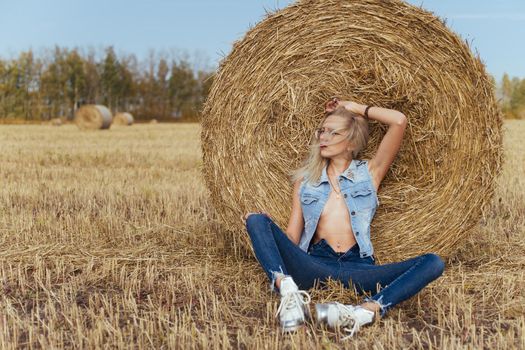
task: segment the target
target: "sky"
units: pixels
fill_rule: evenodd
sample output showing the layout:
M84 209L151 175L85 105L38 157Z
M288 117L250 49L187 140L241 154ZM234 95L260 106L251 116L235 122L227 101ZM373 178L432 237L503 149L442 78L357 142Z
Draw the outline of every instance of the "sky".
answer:
M196 68L213 69L230 52L233 42L242 38L246 32L264 18L266 12L286 7L295 0L94 0L0 0L0 57L4 59L16 57L20 51L31 49L37 51L57 45L62 47L95 48L113 46L117 53L133 53L143 60L153 48L157 52L184 52L193 60ZM525 78L525 44L525 0L407 0L411 4L422 7L447 20L448 27L470 42L472 49L478 52L488 71L499 80L505 71L511 76Z

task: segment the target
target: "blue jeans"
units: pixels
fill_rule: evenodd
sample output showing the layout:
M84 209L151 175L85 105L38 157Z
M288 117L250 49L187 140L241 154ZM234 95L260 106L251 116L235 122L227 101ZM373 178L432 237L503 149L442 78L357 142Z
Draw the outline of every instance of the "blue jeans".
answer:
M267 216L263 214L251 214L246 221L246 227L252 242L256 257L271 281L271 289L275 290L275 279L280 275L290 275L301 289L310 289L317 280L321 285L329 278L342 282L345 287L353 286L359 294L369 293L372 297L366 297L364 301L371 301L379 304L382 317L392 307L402 301L408 299L442 274L445 266L443 260L436 254L424 254L404 261L376 266L373 257L360 258L357 244L344 253L336 253L324 239L309 246L308 253L302 250L288 238L286 234Z

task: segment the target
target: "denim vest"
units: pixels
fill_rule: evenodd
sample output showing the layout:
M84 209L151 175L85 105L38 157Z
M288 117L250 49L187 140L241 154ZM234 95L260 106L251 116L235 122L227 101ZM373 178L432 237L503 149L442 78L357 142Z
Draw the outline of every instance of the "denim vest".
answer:
M355 239L359 247L361 258L368 257L373 255L373 248L370 237L370 225L379 204L379 200L368 169L368 161L353 159L347 169L339 175L339 185L340 189L349 211L351 224ZM304 221L305 222L300 241L298 246L306 253L316 230L318 222L331 190L325 166L320 177L316 183L310 184L303 180L300 187L300 198Z

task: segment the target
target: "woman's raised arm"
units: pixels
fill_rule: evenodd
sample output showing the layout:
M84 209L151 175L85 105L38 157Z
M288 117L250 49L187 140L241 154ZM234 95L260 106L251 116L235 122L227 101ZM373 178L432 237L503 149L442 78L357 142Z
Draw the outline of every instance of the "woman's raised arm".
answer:
M407 124L407 118L403 113L396 110L373 106L369 108L368 113L369 120L370 118L389 125L388 129L380 143L374 156L369 162L369 168L373 178L378 188L395 158L401 146L404 134Z
M398 152L401 145L404 134L407 124L407 118L402 112L395 110L375 106L371 106L368 110L368 118L390 125L379 145L375 155L369 162L369 169L375 185L377 189L388 171ZM347 109L353 112L364 116L367 106L352 102L344 101L340 101L339 104L344 104Z

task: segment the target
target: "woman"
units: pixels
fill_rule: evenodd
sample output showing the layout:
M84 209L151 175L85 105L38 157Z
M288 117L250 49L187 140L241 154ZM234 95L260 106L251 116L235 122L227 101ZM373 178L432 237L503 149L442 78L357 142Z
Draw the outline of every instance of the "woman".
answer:
M377 191L400 147L408 120L400 111L363 105L334 98L325 104L325 116L310 143L310 154L301 167L292 173L293 191L292 210L287 229L283 232L266 212L248 213L243 217L257 258L271 281L271 289L280 291L281 301L278 312L283 331L292 331L301 327L310 315L308 305L311 298L305 290L311 288L316 281L322 283L329 278L341 281L345 287L354 286L359 294L369 293L362 304L355 306L335 302L315 305L317 321L332 327L351 327L350 336L363 325L369 324L400 302L413 296L429 283L440 276L444 269L444 261L436 254L426 254L396 263L376 265L370 235L370 225L378 204ZM369 160L354 159L368 142L368 118L384 123L389 126L373 158Z

